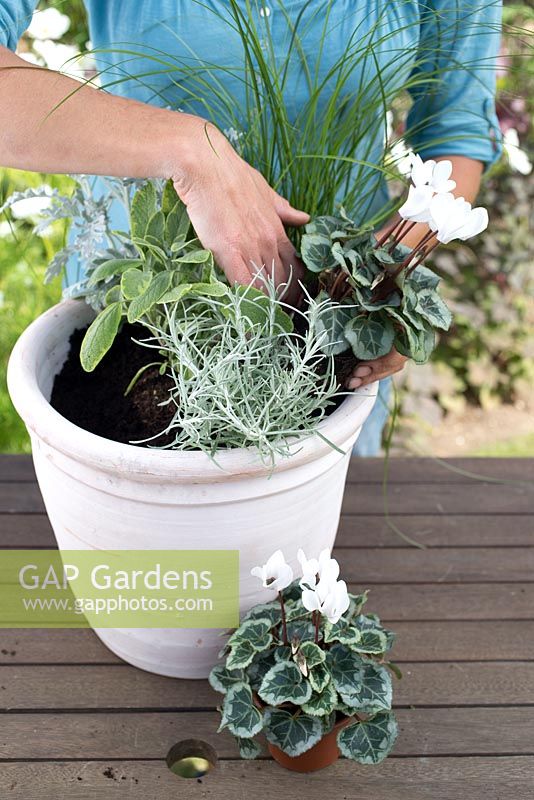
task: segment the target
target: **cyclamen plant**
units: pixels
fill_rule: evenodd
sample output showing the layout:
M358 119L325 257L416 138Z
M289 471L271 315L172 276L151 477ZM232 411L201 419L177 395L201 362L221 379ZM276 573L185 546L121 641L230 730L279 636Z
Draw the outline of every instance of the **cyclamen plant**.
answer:
M399 676L399 671L386 657L395 636L382 627L377 615L361 613L368 594L350 595L344 581L339 580L339 564L325 549L317 559L308 559L302 550L297 553L303 575L294 581L293 571L278 549L263 566L254 568L251 573L260 579L263 585L277 593L277 600L256 606L248 612L239 628L231 635L222 653L226 662L213 668L209 678L212 687L224 695L220 730L226 728L236 737L242 758L256 758L262 750L254 738L262 732L270 743L294 758L311 749L342 719L347 723L337 732L337 742L341 754L362 764L377 764L390 753L397 735L397 723L391 710L392 696L391 672Z
M386 355L393 348L421 365L428 360L435 346L435 329L449 330L452 319L451 313L438 292L439 277L422 264L439 242L447 243L456 238L465 240L479 233L488 226L487 210L474 207L463 198L455 198L451 192L457 184L451 179L452 165L450 161L423 161L418 155L412 155L411 186L407 198L399 210L399 220L378 239L371 229L357 227L344 213L339 217L326 216L317 218L308 224L301 245L302 257L309 270L319 274L319 300L330 299L330 305L323 314L322 323L326 332L325 351L335 355L351 350L357 359L370 360ZM411 250L400 241L419 222L428 224L430 229Z

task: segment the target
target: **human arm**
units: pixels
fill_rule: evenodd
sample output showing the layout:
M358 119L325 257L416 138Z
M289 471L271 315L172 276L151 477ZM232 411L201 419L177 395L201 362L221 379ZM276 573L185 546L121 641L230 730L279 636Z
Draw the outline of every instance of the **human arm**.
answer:
M274 273L277 283L286 282L293 267L293 277L299 277L299 264L283 225L302 225L308 221L308 215L293 208L269 186L262 176L239 156L216 126L197 116L167 110L112 95L53 71L30 65L7 48L0 45L0 157L3 166L52 173L80 173L140 178L172 178L179 195L186 204L194 226L203 245L211 250L231 282L247 283L253 279L254 268L265 264L268 273Z

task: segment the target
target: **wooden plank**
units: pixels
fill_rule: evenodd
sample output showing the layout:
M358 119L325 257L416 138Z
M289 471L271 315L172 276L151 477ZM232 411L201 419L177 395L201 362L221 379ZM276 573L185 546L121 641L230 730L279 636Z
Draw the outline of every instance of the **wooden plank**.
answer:
M534 482L534 458L453 458L443 459L420 457L391 457L389 463L388 482L407 484L422 482L426 483L433 482L441 484L448 483L464 484L478 481L485 478L507 481L527 481ZM350 463L348 474L348 483L381 483L384 476L384 461L383 457L373 458L361 458L353 457Z
M57 546L51 525L46 514L0 514L0 548L4 549L11 548L53 548Z
M396 517L393 513L391 520L403 534L428 548L445 547L534 546L534 517L530 515L514 515L509 525L501 516L461 514L436 516L429 515ZM342 547L375 547L379 548L396 547L410 548L414 547L388 526L387 521L379 516L361 515L342 515L335 545Z
M370 595L369 608L386 620L479 620L534 619L534 583L502 584L474 584L452 584L386 585L378 584L372 587ZM363 587L351 586L352 591Z
M391 457L389 465L389 482L394 483L433 482L440 483L463 483L486 477L505 480L534 481L534 458L453 458L445 459L410 457ZM2 455L0 459L0 481L34 481L35 477L31 455ZM348 482L382 482L384 472L384 458L353 458L349 467ZM461 473L470 473L472 477Z
M273 762L221 761L215 770L201 781L180 779L170 773L163 761L88 761L45 763L6 763L0 770L0 793L11 800L56 800L59 796L73 800L113 800L124 796L132 800L145 800L156 797L160 800L234 800L251 796L262 796L261 787L270 786L276 797L305 797L309 800L323 800L334 793L337 798L363 798L369 800L447 800L463 796L468 788L470 800L501 800L508 797L524 800L530 797L534 778L534 757L508 757L389 759L377 766L361 766L342 759L328 769L302 776L282 769Z
M483 483L467 484L445 484L420 483L407 485L393 484L388 488L389 508L397 515L407 514L411 516L418 514L432 515L459 514L505 514L509 515L534 513L534 486L497 486ZM44 513L44 506L37 485L32 483L2 482L0 486L0 513ZM372 483L348 486L343 503L343 514L369 514L384 515L384 504L381 485Z
M217 712L203 711L159 713L134 711L122 713L2 713L0 730L0 759L65 759L76 758L101 759L162 758L176 741L191 738L200 738L211 742L221 758L235 758L238 750L235 741L227 731L216 733L220 718ZM435 708L401 709L397 711L400 733L395 752L397 756L468 755L533 755L534 708L503 707L499 708Z
M125 709L216 709L222 698L204 681L178 680L150 674L129 666L0 666L0 711L26 710ZM395 706L481 706L534 704L534 662L510 663L443 663L433 664L407 663L402 665L403 679L394 683Z
M369 585L376 583L426 583L431 582L442 583L475 582L487 583L494 582L528 582L534 580L534 548L457 548L429 549L403 548L382 550L369 548L355 549L338 549L334 552L342 567L344 579L348 582Z
M434 662L445 661L487 661L498 660L515 661L534 660L534 623L530 621L462 621L398 622L392 623L397 636L393 653L394 660L400 663L408 661ZM104 646L93 632L88 630L4 630L0 631L0 664L122 664L119 658Z
M440 515L453 514L492 514L509 515L534 513L534 486L505 486L485 483L461 484L412 483L408 485L392 484L388 489L389 511L397 515L410 514ZM384 500L382 494L382 487L378 484L356 484L348 487L345 493L342 509L344 514L384 514Z

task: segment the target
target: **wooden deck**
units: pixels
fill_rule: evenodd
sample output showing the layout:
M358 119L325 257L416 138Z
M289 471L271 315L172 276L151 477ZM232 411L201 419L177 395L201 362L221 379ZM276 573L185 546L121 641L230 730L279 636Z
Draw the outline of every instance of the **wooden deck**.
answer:
M351 467L337 549L344 577L356 588L371 588L370 606L399 634L394 654L405 676L395 687L400 734L393 756L379 767L364 767L342 760L326 771L309 776L290 774L268 761L240 762L231 736L217 733L216 696L205 682L178 681L150 675L120 662L91 632L78 630L0 630L0 798L8 800L114 800L169 800L289 797L322 800L325 796L371 800L497 800L534 798L534 460L477 460L448 462L450 469L433 460L396 460L392 464L388 496L395 522L404 533L425 544L425 549L411 548L388 528L383 517L381 460L357 460ZM0 548L52 548L54 542L28 457L0 457ZM171 744L193 736L213 743L221 759L218 768L200 782L182 780L168 772L164 759ZM458 468L486 476L485 482L460 474Z

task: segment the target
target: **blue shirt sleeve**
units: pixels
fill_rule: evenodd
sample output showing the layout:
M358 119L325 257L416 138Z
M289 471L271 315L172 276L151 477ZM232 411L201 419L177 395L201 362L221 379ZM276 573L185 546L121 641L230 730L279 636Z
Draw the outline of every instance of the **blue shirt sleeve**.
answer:
M20 38L31 22L33 12L38 4L38 0L0 0L0 45L15 51Z
M413 86L410 90L413 100L413 105L408 115L406 137L414 149L425 159L440 155L461 155L482 161L488 166L498 160L502 151L502 139L495 109L496 64L499 51L502 5L501 0L420 0L421 25L419 51L416 65L412 73Z

